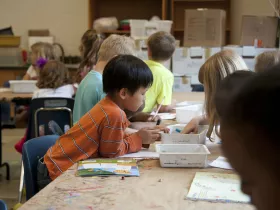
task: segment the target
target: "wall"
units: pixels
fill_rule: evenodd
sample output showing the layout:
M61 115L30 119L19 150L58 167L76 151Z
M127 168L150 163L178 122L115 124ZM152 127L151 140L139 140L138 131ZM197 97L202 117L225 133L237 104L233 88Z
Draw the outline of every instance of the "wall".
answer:
M79 53L78 49L80 41L82 35L88 27L88 0L0 0L0 28L12 26L15 34L16 35L22 36L22 47L26 48L28 45L28 29L49 29L51 34L55 36L55 41L63 45L66 54L78 55Z
M231 0L231 40L232 44L240 44L242 17L244 15L255 15L274 16L274 11L271 5L268 0ZM275 4L275 1L279 1L277 0L271 0L271 2Z
M88 28L88 0L0 0L0 28L12 25L16 35L22 36L22 46L27 48L27 37L28 29L43 29L48 28L55 37L55 41L61 43L65 49L67 55L71 54L76 56L79 52L78 51L79 41L83 33ZM273 16L274 12L268 0L231 0L231 40L232 44L239 44L240 40L240 31L242 19L242 15L266 15ZM279 0L271 0L273 3Z

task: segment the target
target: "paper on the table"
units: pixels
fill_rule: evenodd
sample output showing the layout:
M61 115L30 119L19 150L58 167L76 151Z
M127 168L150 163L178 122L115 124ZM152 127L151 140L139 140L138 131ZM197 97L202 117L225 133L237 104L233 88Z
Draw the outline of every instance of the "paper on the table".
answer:
M216 202L229 202L246 203L250 203L250 197L242 193L240 187L240 181L238 176L234 174L210 173L197 172L193 181L190 189L188 194L186 198L193 200L202 200Z
M216 168L219 168L231 170L233 169L229 163L228 162L226 158L221 156L219 157L211 163L209 165Z
M12 90L9 88L0 88L0 92L8 92Z
M157 152L145 149L142 150L136 153L127 154L123 156L119 157L122 158L128 158L143 159L158 159L159 157L159 153L157 153Z
M163 120L172 120L176 118L176 113L158 113L157 115ZM151 115L155 115L155 112L152 112Z

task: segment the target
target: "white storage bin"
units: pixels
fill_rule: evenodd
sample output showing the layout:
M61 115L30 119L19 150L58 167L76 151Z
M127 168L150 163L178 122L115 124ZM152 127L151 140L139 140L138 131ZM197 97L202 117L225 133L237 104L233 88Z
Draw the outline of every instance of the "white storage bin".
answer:
M194 105L185 107L174 108L176 109L176 119L178 123L185 124L189 123L194 117L201 116L203 112L203 105L201 104L196 104L198 105Z
M17 93L33 93L37 88L36 83L38 82L34 80L11 80L9 81L12 92Z
M146 20L130 20L130 31L131 37L138 38L142 38L147 37L146 32L146 24L149 22Z
M197 134L180 134L179 132L183 130L185 126L185 124L179 124L175 125L168 126L168 127L170 130L169 134L163 133L161 133L161 140L163 144L205 144L206 142L206 135L208 128L208 126L199 126Z
M202 168L207 166L207 157L210 153L208 149L205 145L193 144L159 144L157 145L156 146L156 150L159 154L161 167L188 167L192 168L197 167Z
M156 21L153 22L156 22L158 25L158 31L164 31L170 33L171 33L171 29L172 27L173 21L167 20L160 20Z
M151 21L145 20L141 20L131 19L130 22L130 30L131 37L138 39L139 38L147 38L154 33L160 31L165 31L170 33L171 31L172 23L174 22L166 20Z
M204 102L202 101L184 101L179 103L178 104L177 102L176 107L184 107L189 106L196 105L200 104L198 105L203 105Z

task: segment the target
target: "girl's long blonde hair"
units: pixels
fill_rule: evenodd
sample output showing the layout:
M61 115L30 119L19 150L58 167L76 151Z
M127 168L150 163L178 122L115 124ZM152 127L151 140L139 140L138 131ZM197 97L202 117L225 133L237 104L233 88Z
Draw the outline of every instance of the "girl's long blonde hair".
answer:
M243 59L235 52L231 50L224 50L219 52L209 58L200 69L199 74L199 81L204 85L205 93L205 110L207 117L209 121L209 129L207 133L207 137L211 139L211 135L213 131L215 126L219 125L219 123L216 108L214 99L217 88L222 80L227 76L232 73L238 70L249 70ZM218 133L217 131L216 129L216 133Z

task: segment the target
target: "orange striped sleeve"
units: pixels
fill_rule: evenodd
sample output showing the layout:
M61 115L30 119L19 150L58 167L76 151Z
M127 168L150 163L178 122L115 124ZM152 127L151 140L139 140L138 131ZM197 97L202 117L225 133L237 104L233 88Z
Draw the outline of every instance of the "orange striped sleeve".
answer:
M125 135L125 130L127 126L123 123L121 119L114 117L110 117L109 123L105 119L101 127L102 127L100 143L99 152L102 157L105 157L112 158L124 155L124 154L136 152L140 151L142 147L142 141L141 137L137 134L134 134L129 136Z

